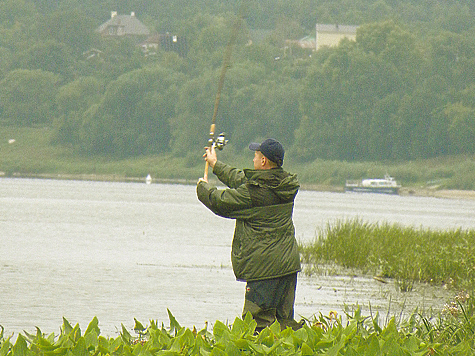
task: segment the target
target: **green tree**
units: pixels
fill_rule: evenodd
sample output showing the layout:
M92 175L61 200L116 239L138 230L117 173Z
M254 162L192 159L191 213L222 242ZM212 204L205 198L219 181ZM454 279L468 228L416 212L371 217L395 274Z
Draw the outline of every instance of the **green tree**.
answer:
M58 92L56 99L58 114L58 118L54 121L55 141L62 143L69 143L75 145L79 145L80 131L84 112L95 103L99 102L103 89L103 83L94 77L84 77L76 80L61 87Z
M462 103L458 102L448 106L443 113L450 119L449 134L451 145L451 152L455 154L466 153L471 154L475 153L475 108L464 106Z
M457 91L462 90L472 83L475 76L475 40L472 32L464 35L447 32L443 32L431 37L428 41L428 54L430 61L428 64L432 75L436 75L444 78L448 85L452 87Z
M81 140L84 149L92 153L106 154L118 157L124 157L136 155L158 153L169 149L170 135L170 120L175 114L175 106L178 89L185 80L184 75L159 67L153 67L136 70L123 75L108 85L104 95L100 102L91 106L84 114L84 119L81 129Z
M2 0L0 3L0 26L8 28L13 26L17 23L25 23L32 20L37 14L37 12L33 1L27 0Z
M99 24L92 18L85 15L86 14L77 7L62 11L49 12L38 21L37 28L39 38L52 39L59 43L62 43L67 46L68 50L76 56L80 55L85 51L91 48L98 39L98 35L95 31Z
M299 87L295 81L281 82L268 80L258 84L249 84L232 92L229 101L229 108L225 114L226 118L225 124L232 128L233 145L238 149L246 148L251 141L258 141L268 137L273 137L285 143L288 148L293 142L293 133L300 119L299 104L298 100L300 92Z
M19 55L18 66L23 69L28 69L32 70L37 69L62 75L67 78L72 75L71 70L73 63L73 59L68 51L67 47L63 44L58 42L49 40L50 41L40 42L29 47Z
M471 154L475 153L475 84L472 85L458 94L459 100L447 106L444 112L449 121L449 126L448 130L451 146L451 153L459 154L460 153L466 153Z
M13 60L14 56L12 52L12 51L7 48L3 47L0 47L0 79L4 77L4 76L10 69L13 63Z
M174 153L185 157L188 152L196 152L197 149L202 149L207 142L213 112L218 80L218 73L215 71L206 71L200 76L187 81L179 90L176 102L176 115L172 118L171 125L171 147ZM220 106L221 110L219 110L217 120L220 124L218 130L222 131L221 117L222 108L228 98L224 92L221 97Z
M5 120L11 124L22 126L31 126L37 124L50 124L55 116L55 98L57 90L57 84L59 80L59 76L52 73L41 70L32 70L18 69L8 73L0 83L0 101L2 109L2 114Z

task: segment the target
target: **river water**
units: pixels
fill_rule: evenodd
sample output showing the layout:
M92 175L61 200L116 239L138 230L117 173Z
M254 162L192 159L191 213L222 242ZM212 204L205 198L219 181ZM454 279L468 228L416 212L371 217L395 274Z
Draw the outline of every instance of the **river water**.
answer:
M215 216L197 201L194 185L153 184L8 178L1 178L0 183L0 323L7 333L34 332L36 326L46 333L58 332L64 316L71 324L79 323L82 329L97 315L103 336L116 336L123 323L128 329L133 327L135 318L145 324L154 319L168 326L167 308L182 325L201 329L207 320L211 325L217 320L230 323L241 314L245 284L235 281L230 262L230 251L234 221ZM337 219L359 218L371 222L397 222L401 224L434 229L475 228L475 201L371 194L300 191L295 202L294 219L298 241L303 243L313 241L316 231ZM307 275L300 273L295 304L296 318L327 314L332 310L342 313L344 306L361 305L366 313L378 311L386 316L409 312L415 307L440 310L450 295L440 287L416 285L412 292L400 293L392 282L383 284L368 276Z

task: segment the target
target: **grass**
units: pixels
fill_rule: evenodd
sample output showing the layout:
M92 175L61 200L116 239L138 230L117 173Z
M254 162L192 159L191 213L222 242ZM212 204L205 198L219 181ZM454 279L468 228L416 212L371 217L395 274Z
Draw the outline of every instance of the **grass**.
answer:
M5 176L48 175L52 176L59 175L66 177L71 176L79 177L83 175L89 177L94 175L103 179L112 180L145 177L148 173L157 178L178 180L194 179L199 177L203 168L196 161L196 165L190 165L189 159L181 157L174 157L170 155L154 156L145 156L119 160L106 157L93 157L80 155L74 152L70 147L50 144L53 133L49 128L24 128L0 127L0 150L2 154L0 158L0 170ZM9 143L12 138L15 142Z
M143 178L149 173L156 179L181 180L194 183L203 173L204 165L201 155L203 151L190 152L183 157L175 156L170 153L159 155L134 157L126 159L114 159L110 157L92 157L79 154L69 147L51 144L53 133L50 128L32 128L0 127L0 172L7 176L20 175L59 175L68 176L95 175L107 179ZM318 187L324 189L342 188L347 179L359 179L367 177L381 177L388 173L396 178L404 187L446 189L456 189L475 190L475 181L472 176L475 169L475 156L442 157L425 160L402 162L349 162L316 160L309 163L300 163L292 160L291 155L287 155L284 168L298 174L300 181L304 187ZM242 152L236 152L231 143L218 155L220 159L237 167L252 168L252 154L246 150ZM15 143L8 143L13 138Z
M410 227L405 227L395 223L367 223L357 219L338 221L319 232L314 242L301 247L302 253L302 261L309 265L308 272L317 269L320 264L334 263L343 267L352 268L378 275L384 278L393 278L400 283L401 289L409 290L413 282L425 282L437 284L443 284L453 287L473 289L475 278L475 230L465 230L459 229L442 231Z

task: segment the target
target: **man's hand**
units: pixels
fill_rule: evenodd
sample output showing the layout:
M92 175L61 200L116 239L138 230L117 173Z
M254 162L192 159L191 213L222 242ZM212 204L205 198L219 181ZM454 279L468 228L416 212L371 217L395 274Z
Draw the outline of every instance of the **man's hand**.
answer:
M205 153L203 156L208 163L210 167L214 168L215 165L217 161L217 156L216 151L214 145L210 146L212 147L205 147L206 152Z

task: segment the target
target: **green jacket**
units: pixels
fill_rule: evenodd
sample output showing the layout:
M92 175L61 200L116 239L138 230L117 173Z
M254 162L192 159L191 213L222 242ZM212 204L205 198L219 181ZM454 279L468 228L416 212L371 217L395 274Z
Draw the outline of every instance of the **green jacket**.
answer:
M214 167L213 172L229 189L220 189L206 182L200 182L197 187L198 199L213 212L220 216L236 220L231 256L234 273L238 280L251 281L280 277L300 271L300 256L298 250L292 218L294 200L299 188L299 184L296 175L289 174L281 168L276 168L268 170L238 170L218 161Z

